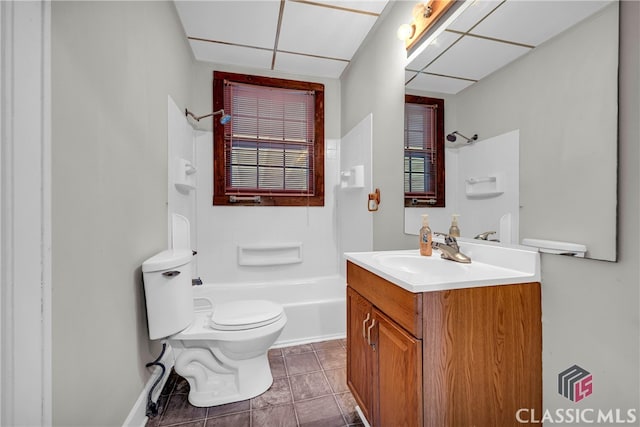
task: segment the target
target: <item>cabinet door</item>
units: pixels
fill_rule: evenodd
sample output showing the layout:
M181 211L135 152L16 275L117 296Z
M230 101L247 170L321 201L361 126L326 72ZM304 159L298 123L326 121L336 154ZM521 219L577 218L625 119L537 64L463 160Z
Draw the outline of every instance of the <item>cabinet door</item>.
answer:
M374 412L375 426L386 427L421 427L423 423L422 372L422 341L415 338L378 310L373 308L373 319L376 325L373 339L374 345L373 350L374 376L373 380L374 398Z
M372 420L371 414L372 404L372 373L371 348L368 344L366 330L372 321L372 307L370 303L351 288L347 288L347 383L358 405L370 424Z

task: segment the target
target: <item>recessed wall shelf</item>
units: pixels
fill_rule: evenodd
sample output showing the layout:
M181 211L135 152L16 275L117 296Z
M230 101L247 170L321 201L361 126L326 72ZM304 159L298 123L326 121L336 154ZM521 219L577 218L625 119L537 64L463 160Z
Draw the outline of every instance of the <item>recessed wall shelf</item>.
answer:
M341 171L341 188L364 188L364 165L357 165L352 167L346 171Z
M238 245L238 265L243 266L270 266L302 263L302 242L278 242L276 243L252 244L242 245Z
M196 188L195 175L197 171L196 167L189 161L184 159L178 158L176 162L175 178L174 183L177 189L182 192L188 192Z
M472 177L466 178L465 183L466 181L465 193L468 198L485 198L496 197L504 193L504 173L498 173L490 176Z

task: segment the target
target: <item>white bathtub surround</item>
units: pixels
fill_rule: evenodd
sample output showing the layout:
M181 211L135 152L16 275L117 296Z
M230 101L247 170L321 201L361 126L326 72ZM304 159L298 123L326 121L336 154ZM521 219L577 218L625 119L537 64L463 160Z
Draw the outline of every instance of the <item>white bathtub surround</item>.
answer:
M260 281L277 281L336 274L339 270L340 254L337 247L337 220L336 189L339 185L339 161L336 149L339 145L337 140L326 139L325 144L325 207L290 206L212 206L213 183L211 179L198 179L196 193L197 202L196 217L197 240L193 241L198 252L198 263L197 274L207 283L242 283ZM211 177L213 172L212 132L198 132L195 141L198 175L202 177ZM261 254L259 249L270 247L283 249L293 243L301 245L279 254L275 251L265 251ZM270 263L283 254L280 265L254 265Z
M367 210L368 193L373 191L372 164L373 115L369 114L341 138L340 155L340 165L341 175L340 188L337 193L337 200L339 216L338 226L339 232L338 244L340 253L358 251L368 251L373 250L373 214ZM345 275L345 263L341 262L340 271ZM383 193L381 200L384 206L385 195Z

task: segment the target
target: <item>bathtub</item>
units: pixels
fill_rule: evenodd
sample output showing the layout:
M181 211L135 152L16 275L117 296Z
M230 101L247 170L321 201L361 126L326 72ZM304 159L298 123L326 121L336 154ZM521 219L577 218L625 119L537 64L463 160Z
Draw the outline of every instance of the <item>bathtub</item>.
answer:
M212 304L242 299L264 299L276 302L283 306L288 319L287 323L274 347L281 347L346 337L346 282L343 276L333 275L286 281L234 283L213 284L209 283L193 287L195 310L210 310Z

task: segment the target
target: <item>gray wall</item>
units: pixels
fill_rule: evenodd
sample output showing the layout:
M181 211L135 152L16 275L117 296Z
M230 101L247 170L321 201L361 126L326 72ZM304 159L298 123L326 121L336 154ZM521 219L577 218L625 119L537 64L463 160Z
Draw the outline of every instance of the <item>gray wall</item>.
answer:
M639 150L640 130L638 126L639 72L638 29L640 25L640 2L622 1L620 7L620 98L618 220L618 263L542 255L543 313L543 356L544 406L549 409L566 408L574 404L559 396L556 389L557 376L560 371L575 363L592 372L594 379L594 394L580 403L580 408L637 408L639 398L639 332L640 274L638 262L640 258L639 239ZM369 112L374 112L374 185L382 189L382 205L374 217L374 249L416 248L415 236L404 236L402 228L402 121L403 71L393 33L401 23L408 20L411 15L404 2L397 2L385 21L360 52L343 77L342 102L343 134ZM459 119L455 112L448 109L446 114ZM522 196L527 199L526 188L522 188ZM599 224L584 224L585 229Z
M171 95L179 105L187 105L192 59L172 2L52 2L52 130L53 358L53 419L55 425L110 426L122 424L142 390L150 373L143 365L159 355L159 347L148 340L140 266L146 258L167 247L167 94Z

